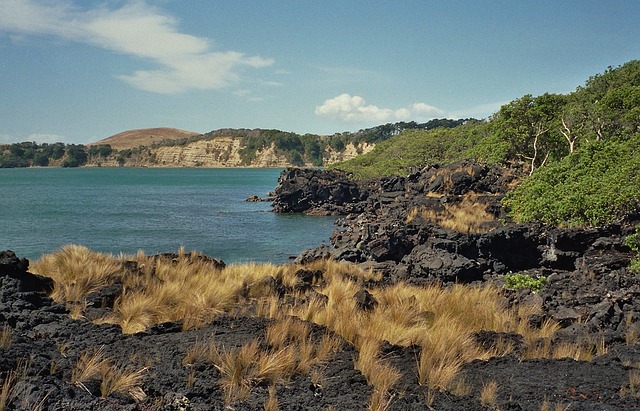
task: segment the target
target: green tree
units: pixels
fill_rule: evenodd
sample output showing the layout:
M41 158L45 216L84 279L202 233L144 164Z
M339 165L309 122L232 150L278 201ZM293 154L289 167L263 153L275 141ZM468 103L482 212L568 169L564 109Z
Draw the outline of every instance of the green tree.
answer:
M87 154L83 145L78 145L72 144L66 146L65 152L66 158L61 166L66 167L78 167L86 164L87 160Z
M33 159L33 164L34 166L38 166L45 167L49 165L49 158L46 153L41 152L37 152L39 153L36 153Z
M102 144L100 145L94 145L90 146L87 150L87 154L91 156L106 157L107 157L112 154L113 150L110 144Z
M507 156L511 159L520 159L529 163L531 175L537 168L542 166L551 158L561 158L565 152L558 134L556 124L560 111L565 103L565 98L560 95L546 93L538 97L526 95L503 106L492 119L493 131L500 140L506 142L508 149Z

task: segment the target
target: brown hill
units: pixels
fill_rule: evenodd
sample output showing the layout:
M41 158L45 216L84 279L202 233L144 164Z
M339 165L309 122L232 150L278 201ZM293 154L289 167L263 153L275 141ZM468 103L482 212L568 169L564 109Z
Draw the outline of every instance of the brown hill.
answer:
M154 143L166 140L178 140L190 137L195 135L199 135L200 133L172 128L149 128L145 129L140 129L124 131L89 145L109 144L113 148L118 150L129 149L141 146L149 146Z

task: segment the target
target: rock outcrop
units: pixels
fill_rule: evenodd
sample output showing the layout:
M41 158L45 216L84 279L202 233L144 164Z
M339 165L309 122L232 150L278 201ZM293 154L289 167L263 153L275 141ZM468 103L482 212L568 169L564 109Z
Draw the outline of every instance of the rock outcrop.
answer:
M562 229L536 224L516 224L509 221L500 205L500 200L515 177L513 170L496 167L486 167L470 160L447 166L426 168L405 177L386 177L377 181L355 182L340 172L296 169L284 171L275 194L274 209L279 212L332 213L345 214L330 237L330 243L302 253L295 260L300 263L329 258L351 262L382 272L386 281L424 284L433 282L454 283L492 282L502 286L506 274L516 273L536 278L547 277L547 284L535 298L546 313L539 321L550 318L559 322L565 329L557 335L585 338L604 338L607 342L624 340L629 325L640 321L640 279L627 268L634 255L623 241L631 232L632 224L616 224L603 227L583 229ZM487 219L483 224L446 228L452 220L465 218L454 213L457 205L471 209L479 204L481 212L470 217ZM508 293L513 302L531 299L531 290ZM474 202L465 202L471 196Z

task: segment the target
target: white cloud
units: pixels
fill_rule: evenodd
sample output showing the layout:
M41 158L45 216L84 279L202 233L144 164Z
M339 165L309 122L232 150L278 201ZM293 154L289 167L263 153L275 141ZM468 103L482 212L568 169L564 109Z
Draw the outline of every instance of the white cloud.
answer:
M349 94L345 93L335 97L324 101L323 104L315 108L315 115L337 119L344 121L367 121L382 122L393 121L416 120L424 121L445 115L445 112L437 108L424 103L415 103L405 108L394 109L386 108L381 108L375 105L367 105L364 99L359 96L352 96Z
M214 51L210 40L179 32L176 19L141 1L132 1L117 9L110 9L105 6L84 11L69 1L23 0L0 0L0 31L8 32L13 36L36 35L51 35L64 39L100 47L107 50L150 60L159 66L154 70L140 70L130 74L117 75L118 78L137 88L153 92L171 94L195 89L202 90L226 87L241 80L240 72L244 68L259 68L273 65L273 60L256 56L250 56L234 51Z

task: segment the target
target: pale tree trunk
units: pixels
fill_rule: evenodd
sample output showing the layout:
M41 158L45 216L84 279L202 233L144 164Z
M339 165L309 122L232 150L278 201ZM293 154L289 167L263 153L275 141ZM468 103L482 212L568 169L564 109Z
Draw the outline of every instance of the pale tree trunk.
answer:
M563 128L560 131L567 141L569 146L569 149L570 153L574 153L574 146L576 139L577 138L572 135L572 131L565 121L564 117L562 117L561 120Z
M529 175L532 175L536 168L535 164L539 153L538 145L540 137L550 129L545 129L541 124L536 127L535 135L533 143L533 147L534 151L532 157L522 156L526 159L530 160L531 163ZM549 157L549 153L546 153L545 157L540 165L540 167L544 166Z

